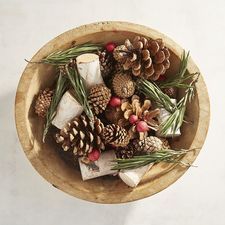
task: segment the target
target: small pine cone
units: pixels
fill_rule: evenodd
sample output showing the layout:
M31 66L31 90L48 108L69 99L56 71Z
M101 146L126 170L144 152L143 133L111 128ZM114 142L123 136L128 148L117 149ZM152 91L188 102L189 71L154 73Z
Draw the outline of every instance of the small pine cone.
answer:
M177 89L176 89L172 87L168 88L164 88L163 91L164 93L168 95L168 96L172 98L176 98L177 94Z
M124 71L123 66L122 64L118 62L119 63L116 63L114 67L115 73L122 73Z
M149 136L147 137L142 140L134 140L133 144L134 144L136 150L140 152L151 153L149 152L157 151L161 150L163 148L163 144L162 140L157 137L153 136Z
M107 88L105 84L98 84L94 86L90 89L89 97L88 95L89 102L95 114L98 115L98 114L103 112L106 108L109 101L110 101L111 95L111 90L108 88Z
M134 94L135 90L135 84L132 79L130 75L126 74L119 73L114 76L112 84L113 85L113 89L116 95L122 98L126 98L130 97Z
M62 147L64 151L72 151L75 156L84 156L88 154L92 149L92 148L96 148L102 150L105 148L103 141L102 143L101 134L102 132L104 127L103 123L97 118L95 118L92 122L86 115L82 115L78 117L77 117L72 121L68 123L67 124L64 128L60 130L60 132L56 134L56 142L60 144L61 144Z
M159 137L159 138L162 142L162 149L170 149L171 147L167 139L165 138L163 138Z
M113 124L109 124L111 125L108 125L104 128L102 137L104 140L106 144L111 144L117 147L122 147L127 146L130 140L130 138L127 131L123 128L118 125Z
M44 91L40 91L40 92L36 101L35 106L35 112L39 117L43 117L43 119L46 115L46 114L51 102L53 94L53 90L51 90L48 88L47 87Z
M107 53L107 51L105 50L101 52L99 52L100 67L101 73L101 74L103 78L107 78L113 71L114 69L115 59L114 59L112 54Z
M128 146L123 148L119 148L116 150L116 154L117 158L126 159L132 158L133 157L135 153L135 149L133 145L129 144Z

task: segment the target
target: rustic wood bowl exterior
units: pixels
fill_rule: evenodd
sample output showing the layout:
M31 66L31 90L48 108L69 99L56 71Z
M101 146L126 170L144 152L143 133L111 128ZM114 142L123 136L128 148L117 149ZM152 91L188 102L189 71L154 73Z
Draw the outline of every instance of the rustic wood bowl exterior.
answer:
M87 181L82 181L80 171L67 164L55 151L56 145L50 137L46 143L42 143L43 121L36 116L34 112L33 101L40 90L51 85L54 81L55 70L52 66L44 64L33 64L29 63L23 73L18 86L15 103L15 117L18 135L24 151L27 157L38 172L50 183L55 187L75 197L86 200L99 203L119 203L128 202L144 198L152 195L166 188L174 182L185 173L188 168L184 166L161 163L154 166L144 177L140 184L134 189L130 188L123 183L119 178L107 176ZM80 44L87 42L101 42L106 43L112 40L116 42L121 42L127 38L131 38L137 34L143 35L154 39L158 38L162 38L167 46L172 52L171 59L172 63L171 67L168 71L169 74L173 74L178 70L179 64L183 49L172 40L163 34L155 30L140 25L124 22L100 22L79 27L66 32L53 39L39 50L31 60L38 61L51 53L60 49L65 49L70 47L72 43ZM187 153L182 160L192 163L199 153L205 140L208 128L210 113L209 100L206 86L201 75L196 86L197 93L192 103L187 106L187 118L191 123L182 125L182 136L172 141L172 147L191 148L198 148L197 150ZM191 58L188 63L188 69L190 73L200 71ZM183 93L179 93L181 97Z

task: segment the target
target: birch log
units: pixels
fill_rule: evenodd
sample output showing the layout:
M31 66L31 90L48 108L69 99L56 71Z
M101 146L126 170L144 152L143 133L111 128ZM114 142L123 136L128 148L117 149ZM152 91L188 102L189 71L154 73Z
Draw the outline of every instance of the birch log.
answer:
M134 188L135 187L137 186L147 171L151 170L150 169L153 165L153 163L139 168L128 170L124 170L119 172L119 176L123 181L125 183L129 186Z
M160 113L158 117L159 124L163 123L164 122L168 119L171 114L171 113L166 110L165 108L161 108L160 111ZM157 131L156 134L158 137L163 137L167 138L172 137L176 137L181 135L180 129L178 129L175 133L175 135L173 132L171 128L167 131L169 132L165 135L161 134L160 130ZM176 99L171 99L171 102L175 104L177 103Z
M75 117L81 114L83 110L83 108L76 100L71 94L68 90L63 96L60 101L57 108L56 115L52 122L53 125L60 129L61 129L71 120Z
M100 67L99 56L95 54L91 53L87 53L81 55L76 58L77 68L80 75L84 78L87 88L89 88L94 85L97 84L104 83L103 79L101 75Z
M114 151L113 150L109 150L102 153L101 153L100 157L97 161L91 162L88 164L82 162L82 158L79 158L79 162L82 178L84 180L92 179L98 177L106 175L114 174L118 171L112 170L111 171L112 165L112 161L116 159L116 156Z

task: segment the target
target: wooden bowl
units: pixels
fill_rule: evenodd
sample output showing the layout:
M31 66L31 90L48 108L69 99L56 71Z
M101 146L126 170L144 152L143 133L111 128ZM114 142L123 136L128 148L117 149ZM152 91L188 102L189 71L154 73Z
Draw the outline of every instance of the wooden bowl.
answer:
M27 157L38 172L50 183L55 187L75 197L94 202L101 203L117 203L128 202L144 198L152 195L166 188L178 179L189 168L176 165L161 163L154 166L144 177L140 184L134 189L127 187L119 178L107 176L83 182L79 170L72 167L63 161L55 151L57 147L52 140L48 140L44 145L42 141L43 123L34 113L33 101L40 89L47 87L53 83L55 70L52 66L40 64L28 64L23 73L20 80L17 91L15 105L15 116L18 135L24 151ZM167 46L172 52L171 59L172 63L171 67L168 71L169 74L174 74L178 69L181 56L183 50L179 45L163 34L155 30L140 25L123 22L100 22L79 27L66 32L53 39L39 50L32 59L32 61L38 61L49 54L60 49L65 49L70 47L72 43L80 44L88 41L105 43L112 40L116 42L121 42L138 34L153 38L162 38ZM197 92L195 97L191 104L187 106L187 118L191 123L182 125L182 136L173 141L172 145L176 147L189 148L198 148L198 150L190 152L185 156L183 160L192 163L198 155L206 137L209 123L210 112L209 105L209 100L206 86L201 75L196 86ZM200 71L191 58L188 63L188 69L190 73Z

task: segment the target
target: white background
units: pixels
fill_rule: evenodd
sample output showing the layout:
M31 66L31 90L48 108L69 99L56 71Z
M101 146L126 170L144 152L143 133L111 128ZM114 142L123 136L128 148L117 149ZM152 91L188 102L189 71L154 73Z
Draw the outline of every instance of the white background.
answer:
M0 183L0 225L67 225L74 224L79 225L84 224L93 225L132 225L136 224L149 225L161 224L166 225L220 225L225 224L225 151L224 137L225 131L225 62L225 2L216 0L212 1L206 0L199 1L193 0L184 1L176 0L165 1L157 0L152 1L146 0L88 0L80 1L76 0L60 1L54 0L24 1L0 0ZM103 205L86 202L72 197L54 188L38 175L26 158L18 141L14 123L14 99L18 81L26 64L24 58L30 58L41 46L54 37L67 30L83 24L103 20L120 20L138 23L152 27L168 35L186 49L191 51L191 55L201 70L207 84L211 101L211 121L208 136L203 149L196 162L199 168L192 168L180 179L174 184L160 193L149 198L128 204L112 205Z

